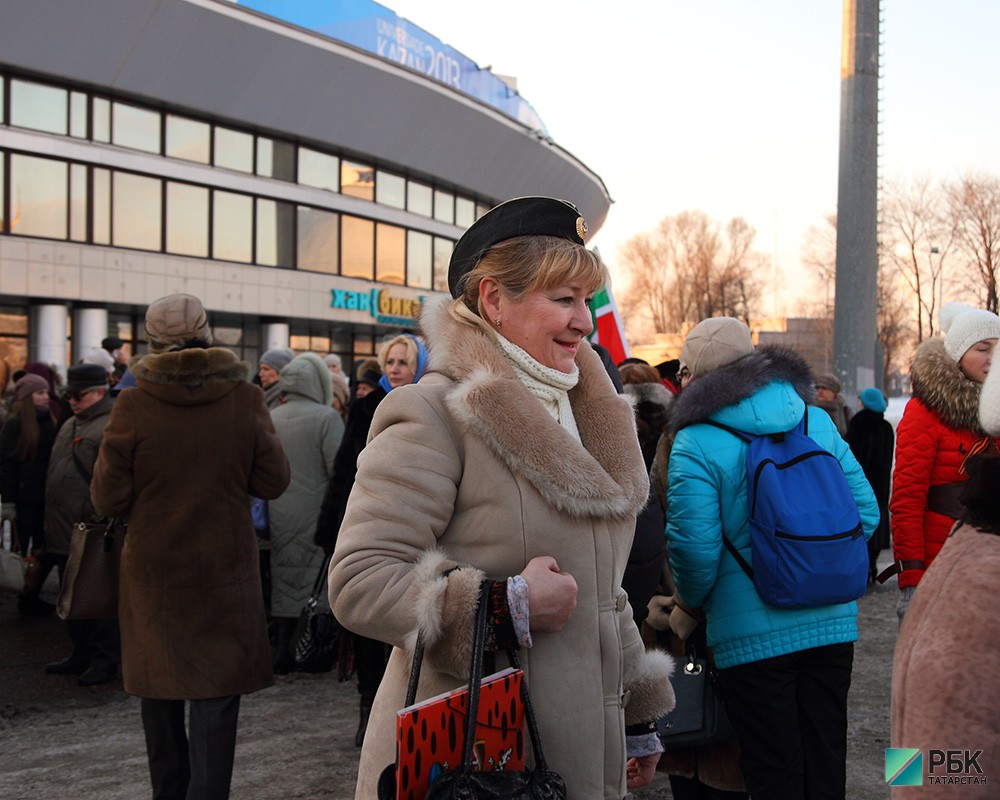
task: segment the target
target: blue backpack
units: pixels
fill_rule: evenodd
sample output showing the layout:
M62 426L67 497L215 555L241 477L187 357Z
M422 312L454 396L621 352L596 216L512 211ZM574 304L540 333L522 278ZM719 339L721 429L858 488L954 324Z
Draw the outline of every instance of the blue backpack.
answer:
M858 507L839 460L807 435L808 409L794 429L783 433L755 436L715 422L707 421L747 442L746 461L752 567L723 533L723 542L767 604L782 608L807 608L850 602L862 596L866 591L869 567L869 559Z

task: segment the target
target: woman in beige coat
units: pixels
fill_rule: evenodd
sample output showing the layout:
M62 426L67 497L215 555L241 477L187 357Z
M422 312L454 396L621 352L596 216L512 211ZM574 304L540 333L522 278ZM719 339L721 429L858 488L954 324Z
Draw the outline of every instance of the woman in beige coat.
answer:
M648 723L673 706L669 655L644 652L621 582L638 513L647 499L648 483L628 401L618 397L600 361L585 339L593 327L587 302L608 277L601 261L582 246L586 228L573 205L548 198L521 198L494 208L465 233L453 254L449 280L455 300L429 302L420 319L430 350L430 371L416 384L391 392L376 413L331 564L330 595L337 618L352 630L396 645L371 714L361 758L356 797L374 797L377 774L394 760L395 712L404 705L408 672L418 627L424 631L427 647L417 700L463 685L470 657L474 613L482 577L496 581L488 598L497 649L520 645L549 766L565 778L570 799L619 798L649 781L661 748ZM507 665L499 652L497 669Z
M140 698L154 798L228 798L240 696L273 684L255 537L250 515L250 495L273 500L289 483L289 467L259 389L248 382L250 367L225 348L212 348L206 314L197 297L173 294L152 303L147 310L145 325L150 353L129 363L138 387L120 393L104 433L91 488L92 501L101 515L130 517L122 558L119 599L124 689ZM185 701L190 701L190 726L185 731Z

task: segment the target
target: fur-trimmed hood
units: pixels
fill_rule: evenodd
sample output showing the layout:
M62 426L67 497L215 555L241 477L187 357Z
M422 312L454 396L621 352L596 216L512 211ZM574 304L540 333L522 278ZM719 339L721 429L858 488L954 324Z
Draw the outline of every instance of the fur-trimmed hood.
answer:
M129 370L135 376L138 387L163 401L178 405L195 405L213 401L232 390L235 385L249 380L251 368L249 364L241 361L229 350L222 348L191 348L159 354L149 354L133 357L129 362Z
M808 365L798 354L784 348L770 345L761 347L731 363L695 379L680 393L673 405L669 429L675 432L689 425L707 420L721 410L735 405L748 398L772 381L784 381L791 385L796 395L807 405L815 401L814 378Z
M912 394L938 415L947 426L956 429L964 429L982 433L979 417L979 407L982 385L966 377L961 371L955 361L948 356L944 348L944 341L940 336L923 341L917 348L910 370Z
M451 299L443 298L426 302L420 321L430 350L429 372L443 375L457 384L447 393L446 403L459 423L482 438L511 470L522 475L554 506L574 516L610 516L621 518L636 514L647 501L648 481L638 443L632 410L627 400L617 395L598 355L589 347L580 347L576 357L580 380L568 394L583 446L558 424L528 391L488 333L454 319L449 309Z

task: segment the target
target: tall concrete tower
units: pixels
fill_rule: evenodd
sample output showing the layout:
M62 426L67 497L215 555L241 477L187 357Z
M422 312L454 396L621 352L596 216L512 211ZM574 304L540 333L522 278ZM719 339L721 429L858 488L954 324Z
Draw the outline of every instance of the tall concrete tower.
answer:
M881 359L877 357L877 318L876 295L877 251L877 143L880 0L843 0L840 139L836 263L836 296L834 320L834 368L843 385L844 393L852 407L859 391L874 384L880 371Z

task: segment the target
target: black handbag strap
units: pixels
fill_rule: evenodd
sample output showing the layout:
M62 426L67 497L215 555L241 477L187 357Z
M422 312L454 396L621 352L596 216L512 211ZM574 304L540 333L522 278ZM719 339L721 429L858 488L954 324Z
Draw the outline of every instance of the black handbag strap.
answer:
M481 582L479 602L477 607L472 659L468 689L467 715L465 720L462 771L471 773L473 748L479 705L479 692L482 678L488 611L488 597L492 581L485 579ZM516 649L508 649L507 654L511 666L522 671L521 694L525 719L537 769L547 772L548 768L542 748L540 734L525 675ZM415 702L425 645L423 630L418 630L407 689L405 707L412 706Z
M313 590L311 598L314 602L318 602L320 594L327 579L329 565L332 557L332 553L325 556L313 585Z

